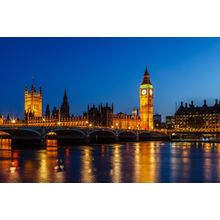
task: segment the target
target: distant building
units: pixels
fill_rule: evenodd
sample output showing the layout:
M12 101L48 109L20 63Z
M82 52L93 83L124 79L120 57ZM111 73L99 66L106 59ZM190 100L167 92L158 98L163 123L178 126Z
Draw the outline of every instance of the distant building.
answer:
M126 129L124 130L131 129L140 129L141 125L140 121L140 117L138 115L138 109L133 109L131 114L129 115L121 112L115 115L114 114L114 107L113 105L109 106L107 103L106 106L100 105L97 108L95 105L91 106L88 106L88 112L83 116L87 115L88 119L88 125L93 126L107 127L111 128L120 129Z
M88 123L93 126L110 127L113 125L113 113L114 109L113 105L109 107L107 103L106 106L100 105L97 108L94 104L92 107L88 106L88 110L87 114L88 118Z
M138 108L133 108L132 111L132 115L133 117L137 117L139 114Z
M159 129L161 128L162 118L163 117L159 114L155 114L154 117L154 128Z
M155 114L154 117L154 121L160 124L162 123L162 115L160 114Z
M177 130L195 130L200 131L198 130L205 131L219 131L220 129L220 101L219 103L217 99L213 106L208 106L206 101L205 99L203 106L200 107L194 106L193 100L189 106L186 102L185 106L184 106L182 101L181 104L179 108L175 114L175 126Z
M169 129L175 129L175 117L173 116L166 116L166 128Z
M113 123L112 127L118 129L126 129L124 130L130 129L134 129L136 130L141 129L141 122L140 118L136 113L135 115L133 110L131 115L130 115L123 113L119 113L115 115L114 114Z
M27 87L25 88L24 97L24 111L25 119L32 118L41 118L42 116L42 91L41 86L39 90L40 91L36 91L34 84L33 84L30 91L29 91Z

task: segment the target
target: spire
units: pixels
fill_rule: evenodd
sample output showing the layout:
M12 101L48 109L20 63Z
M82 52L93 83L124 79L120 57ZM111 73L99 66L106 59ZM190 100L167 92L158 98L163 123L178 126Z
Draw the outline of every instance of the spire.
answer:
M150 77L148 70L148 68L146 65L146 69L144 75L144 79L142 83L142 85L145 84L151 84Z
M50 109L49 104L47 104L46 109L45 116L48 118L50 118Z
M149 75L148 68L147 64L146 66L145 75Z
M61 118L69 118L70 116L70 108L67 96L67 92L65 88L63 99L63 100L60 111L61 115Z
M64 99L67 99L67 92L65 87L64 95Z

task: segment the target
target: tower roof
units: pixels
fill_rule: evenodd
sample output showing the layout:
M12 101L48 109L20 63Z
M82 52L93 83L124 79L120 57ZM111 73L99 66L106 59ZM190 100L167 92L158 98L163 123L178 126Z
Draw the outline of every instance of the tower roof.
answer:
M144 84L148 84L152 85L150 79L150 75L148 71L148 67L146 65L146 69L144 74L144 78L142 84L143 85Z

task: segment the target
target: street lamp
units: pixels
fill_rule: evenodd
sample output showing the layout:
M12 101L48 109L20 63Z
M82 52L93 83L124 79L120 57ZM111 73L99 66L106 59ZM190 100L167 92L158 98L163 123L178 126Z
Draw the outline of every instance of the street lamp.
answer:
M14 120L13 118L11 121L12 124L15 124L16 122L15 118Z
M14 120L13 118L11 121L13 128L16 122L15 118Z
M116 129L118 129L119 124L117 122L116 125Z
M88 127L89 122L87 120L86 123L86 127Z

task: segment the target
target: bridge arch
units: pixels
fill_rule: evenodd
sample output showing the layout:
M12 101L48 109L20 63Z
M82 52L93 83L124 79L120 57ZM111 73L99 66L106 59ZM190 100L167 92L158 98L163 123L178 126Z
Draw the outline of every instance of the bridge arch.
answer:
M58 145L62 145L78 143L82 143L86 142L86 133L79 129L54 129L56 130L52 130L47 133L46 136L47 139L57 139L58 143Z
M138 132L139 136L141 134L151 135L153 133L149 131L140 131Z
M131 135L133 135L137 136L137 134L135 131L129 130L125 130L124 131L120 131L119 130L118 135L126 134Z
M10 135L11 143L12 146L15 147L40 147L41 145L41 134L38 132L32 129L26 128L1 128L0 131L1 133L5 133Z
M38 137L40 138L41 136L42 135L38 132L32 129L26 128L2 128L1 127L0 132L5 132L9 134L13 137L18 136L25 136Z
M93 130L87 133L90 135L93 135L97 133L99 134L102 133L111 134L115 136L116 136L116 132L115 134L114 130L108 129L97 129Z
M86 136L86 133L79 129L74 129L70 128L72 129L57 129L48 131L47 135L54 134L58 135L61 134L68 134L66 135L70 134L68 135L74 134L83 135L81 136Z
M0 130L0 137L11 137L10 133L3 131Z
M152 133L148 131L141 131L140 133L139 131L138 137L139 135L139 140L142 141L147 141L152 139Z
M122 131L118 133L118 140L121 141L136 141L138 136L136 132L132 131Z
M90 142L93 143L100 143L111 142L115 142L116 138L116 136L115 132L109 129L103 129L101 130L95 130L90 132L89 134Z

